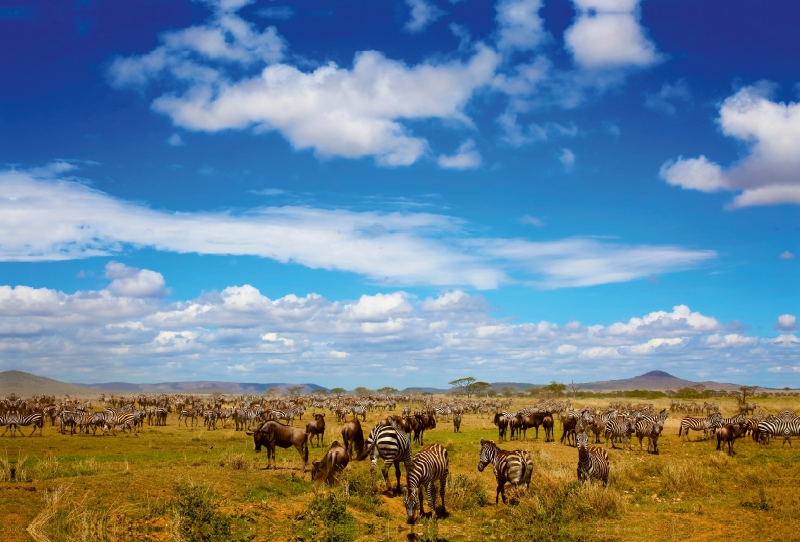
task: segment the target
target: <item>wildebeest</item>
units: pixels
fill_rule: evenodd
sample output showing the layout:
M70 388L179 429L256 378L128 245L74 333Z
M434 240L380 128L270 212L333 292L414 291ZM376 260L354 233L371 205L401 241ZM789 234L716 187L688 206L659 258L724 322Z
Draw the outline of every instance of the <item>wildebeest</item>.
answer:
M303 472L308 461L308 436L303 430L289 426L284 425L274 421L266 421L255 431L246 433L253 436L256 452L260 452L263 445L267 448L267 468L269 468L271 459L273 464L276 468L275 451L275 447L278 446L285 449L291 446L295 447L300 455L303 462Z
M553 430L554 422L552 416L547 415L542 418L542 426L544 430L545 434L545 442L554 442L554 428ZM537 432L538 434L538 427Z
M336 476L348 465L350 459L347 450L336 441L334 441L323 459L312 463L311 477L312 481L323 483L327 485L333 485Z
M457 432L456 433L460 432L460 427L462 419L462 417L461 413L457 412L453 414L453 418L454 432Z
M744 436L747 428L746 422L739 424L730 424L718 429L716 433L717 441L717 445L716 450L721 450L722 443L727 443L728 447L728 454L731 456L735 454L733 447L736 438Z
M531 413L529 414L517 414L517 418L519 421L519 428L517 429L523 431L523 438L527 440L527 429L531 428L535 428L536 433L535 438L538 439L538 434L539 426L542 425L544 415L541 413Z
M345 423L341 430L342 437L344 442L344 447L352 458L353 454L351 447L355 447L355 455L361 454L364 446L364 438L362 429L360 423L357 419L355 419Z
M571 438L576 440L575 441L577 447L576 432L576 428L578 419L571 417L562 417L562 421L563 431L560 441L563 444L565 437L567 441L567 445L571 445Z
M505 440L506 434L507 429L509 420L504 416L500 413L498 411L495 415L493 422L498 427L499 435L498 437L500 441Z
M315 435L317 438L317 446L320 447L320 437L322 440L322 444L324 444L325 421L324 419L325 414L314 414L314 420L306 424L306 431L311 441Z
M426 429L436 429L436 419L434 416L426 414L417 414L415 417L417 421L416 425L412 428L414 432L413 441L420 445L424 445L424 433Z

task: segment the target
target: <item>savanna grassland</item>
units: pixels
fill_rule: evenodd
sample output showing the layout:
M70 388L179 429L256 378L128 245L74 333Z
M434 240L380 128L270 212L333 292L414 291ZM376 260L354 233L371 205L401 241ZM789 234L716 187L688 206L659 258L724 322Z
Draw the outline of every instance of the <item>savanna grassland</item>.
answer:
M464 415L461 433L454 433L452 424L441 419L436 429L425 432L425 443L439 442L449 450L450 472L446 501L449 516L438 521L424 520L408 527L401 497L388 494L379 472L371 477L369 460L351 462L341 483L330 489L312 484L295 449L277 449L278 469L265 470L266 454L255 454L252 437L231 427L208 432L201 424L195 428L179 427L174 412L165 427L145 426L138 436L62 435L47 423L43 437L0 438L0 504L3 541L144 540L317 540L342 541L449 540L650 540L655 541L800 540L800 441L782 448L778 439L764 447L747 438L738 440L734 458L715 450L716 440L699 440L696 432L687 443L677 437L680 414L671 414L661 438L659 457L639 450L635 437L632 451L608 448L611 464L610 486L580 486L576 481L577 449L558 443L562 426L556 420L556 443L544 443L544 433L528 430L528 440L501 443L505 449L522 448L531 452L535 465L530 491L513 497L513 504L495 506L495 481L490 469L477 473L480 438L497 440L497 430L488 419L471 414ZM328 413L324 448L310 447L310 460L321 458L332 440L340 439L340 426ZM765 411L774 412L783 407L800 409L798 397L758 399ZM366 434L383 414L371 412L363 426ZM607 406L608 400L573 401L573 406ZM734 400L719 401L723 415L734 415ZM651 401L658 409L670 406L668 399ZM533 402L515 398L514 410ZM9 467L16 467L17 481L9 481Z

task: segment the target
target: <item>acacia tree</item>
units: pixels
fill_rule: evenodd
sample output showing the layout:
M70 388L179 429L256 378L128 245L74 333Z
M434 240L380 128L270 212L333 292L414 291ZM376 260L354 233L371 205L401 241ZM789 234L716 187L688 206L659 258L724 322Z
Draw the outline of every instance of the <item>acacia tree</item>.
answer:
M300 395L303 390L306 387L301 385L302 386L293 386L288 388L288 391L291 396L295 396Z
M271 387L266 390L266 394L269 396L275 395L279 392L279 388L277 387Z
M753 396L758 388L758 386L748 386L744 385L739 387L739 392L731 392L736 397L738 404L747 404L747 396Z
M377 390L376 391L382 394L387 395L393 394L398 392L399 391L395 388L390 386L386 386Z
M322 389L316 389L311 391L312 394L327 395L329 394L328 390Z
M512 387L507 386L501 388L502 394L507 397L511 397L516 393L516 389Z
M472 392L469 388L476 380L474 377L466 377L449 382L450 385L460 389L462 392L467 394L468 398L470 397Z
M492 385L486 382L479 381L471 384L467 387L468 397L473 394L477 396L494 390L492 389Z
M551 383L543 387L542 390L547 392L551 394L556 397L560 397L566 388L566 384L559 383L554 380Z
M372 391L365 387L361 386L362 387L356 387L354 391L355 395L360 396L366 396L371 395Z
M333 393L337 395L340 395L346 392L345 388L337 387L332 389L331 388L331 393Z
M576 385L572 380L569 385L570 391L573 397L573 398L577 397L577 393L580 389L580 386Z

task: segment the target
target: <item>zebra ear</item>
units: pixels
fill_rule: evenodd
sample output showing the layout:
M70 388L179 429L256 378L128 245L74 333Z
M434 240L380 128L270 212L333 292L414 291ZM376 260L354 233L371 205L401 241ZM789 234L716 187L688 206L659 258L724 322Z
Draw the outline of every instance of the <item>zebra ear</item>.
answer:
M480 443L482 447L485 443L485 440L483 439L481 439Z

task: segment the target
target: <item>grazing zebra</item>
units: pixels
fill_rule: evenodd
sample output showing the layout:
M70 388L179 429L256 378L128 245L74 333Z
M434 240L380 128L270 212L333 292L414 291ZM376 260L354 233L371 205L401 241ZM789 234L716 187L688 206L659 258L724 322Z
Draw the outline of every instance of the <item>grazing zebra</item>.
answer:
M768 444L771 436L783 436L782 448L788 442L792 447L791 440L791 436L800 436L800 420L796 419L788 421L770 415L768 418L759 422L756 428L753 432L753 439L763 444Z
M216 410L207 410L203 412L204 424L207 428L207 430L211 430L213 428L215 431L218 418L218 414Z
M376 470L379 457L384 459L384 465L382 469L383 477L387 486L387 490L392 491L388 476L389 464L394 464L397 481L397 487L395 493L400 491L400 461L405 464L406 473L410 472L411 466L411 442L406 433L389 417L387 425L380 423L373 427L367 439L363 449L356 459L361 461L371 454L372 472Z
M411 411L410 405L405 407L403 407L402 412L402 417L405 417L410 415Z
M456 433L460 432L460 428L462 419L462 416L460 412L458 412L453 414L453 418L454 430Z
M609 462L608 455L605 449L598 447L588 445L589 436L582 431L577 434L576 439L579 457L578 459L577 472L578 479L582 482L591 481L591 478L602 480L604 488L607 486L609 471Z
M284 411L275 409L271 409L268 413L268 418L280 422L281 420L285 420L291 424L293 423L295 415L294 410Z
M527 452L523 450L506 451L499 448L494 442L481 439L481 450L478 471L482 472L489 463L493 463L493 468L497 483L496 498L497 505L500 497L506 503L505 485L508 481L515 489L520 486L527 488L530 483L533 470L533 464Z
M424 446L415 456L410 471L407 471L407 487L404 487L402 492L407 515L407 523L412 525L415 521L415 514L417 502L419 502L420 512L420 517L425 516L422 494L423 486L426 492L428 504L432 513L436 513L436 504L435 482L439 480L439 491L442 503L440 516L446 515L445 504L445 491L449 468L448 453L446 449L437 443Z
M709 430L714 430L721 427L720 421L722 418L720 414L714 414L711 416L704 418L685 417L681 421L679 432L679 436L684 436L688 439L690 430L697 431L703 431L704 438L706 438Z
M436 416L445 415L448 422L449 420L450 422L450 416L452 411L450 407L434 407L434 415Z

